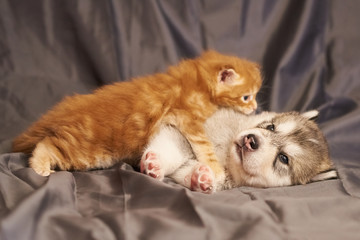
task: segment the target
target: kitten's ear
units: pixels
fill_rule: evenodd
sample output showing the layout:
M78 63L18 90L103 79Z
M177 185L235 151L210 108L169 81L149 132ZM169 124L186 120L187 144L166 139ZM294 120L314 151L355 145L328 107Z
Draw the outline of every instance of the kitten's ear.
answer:
M306 112L305 112L301 114L301 115L309 120L314 121L316 121L317 117L318 119L319 112L316 110L311 110Z
M222 70L218 73L218 75L217 79L218 83L226 85L235 85L240 84L239 79L239 75L231 68L227 68Z
M338 178L338 176L336 170L332 169L331 170L324 172L318 174L311 179L311 182L321 181L331 179Z

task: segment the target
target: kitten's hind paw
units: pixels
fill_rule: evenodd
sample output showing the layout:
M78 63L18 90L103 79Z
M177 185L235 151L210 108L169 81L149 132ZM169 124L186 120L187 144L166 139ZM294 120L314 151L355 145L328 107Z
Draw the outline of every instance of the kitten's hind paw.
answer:
M164 178L164 173L162 170L160 162L157 155L153 152L150 151L145 153L144 154L140 162L140 170L141 172L150 176L154 178L159 180L163 180Z
M52 173L56 172L55 171L50 169L50 168L39 166L34 166L32 167L34 171L38 174L42 176L48 176Z
M39 175L44 176L49 176L50 174L56 172L50 168L50 163L47 158L42 159L33 157L31 159L30 157L29 163L30 167Z
M191 176L191 190L194 191L200 192L207 193L209 194L214 192L215 191L215 187L214 183L215 177L213 172L209 166L201 164L199 164L194 170Z

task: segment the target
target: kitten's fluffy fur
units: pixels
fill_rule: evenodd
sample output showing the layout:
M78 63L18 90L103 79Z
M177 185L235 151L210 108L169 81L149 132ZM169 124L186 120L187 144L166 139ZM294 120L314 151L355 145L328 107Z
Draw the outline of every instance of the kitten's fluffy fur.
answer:
M112 165L117 161L124 161L129 158L128 163L136 166L149 139L158 129L161 124L168 124L176 127L189 141L198 160L210 166L216 174L223 174L222 168L217 161L211 144L206 137L203 127L205 120L209 117L220 107L230 107L246 114L255 110L257 106L255 98L261 84L260 72L257 64L235 57L222 55L214 51L208 51L198 58L181 62L176 66L170 67L167 72L144 77L136 78L128 82L121 82L102 87L92 94L67 97L13 141L13 151L31 154L30 165L39 175L47 176L56 168L64 170L83 170L108 167Z

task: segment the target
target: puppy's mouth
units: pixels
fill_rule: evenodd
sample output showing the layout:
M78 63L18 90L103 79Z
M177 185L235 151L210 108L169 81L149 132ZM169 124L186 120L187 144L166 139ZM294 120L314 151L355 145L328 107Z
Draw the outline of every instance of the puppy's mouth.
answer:
M235 142L235 148L237 156L238 165L242 170L241 172L246 175L249 176L256 176L250 172L248 169L246 161L246 152L249 152L245 143L244 142L243 138L240 140Z
M243 160L241 159L243 158L243 154L242 153L243 147L240 142L236 141L235 144L236 152L239 158L240 164Z
M259 139L256 135L252 134L246 134L248 135L244 135L234 142L238 165L241 169L241 173L249 177L256 177L258 176L256 163L252 161L256 161L255 157L251 155L254 154L259 148L260 144Z

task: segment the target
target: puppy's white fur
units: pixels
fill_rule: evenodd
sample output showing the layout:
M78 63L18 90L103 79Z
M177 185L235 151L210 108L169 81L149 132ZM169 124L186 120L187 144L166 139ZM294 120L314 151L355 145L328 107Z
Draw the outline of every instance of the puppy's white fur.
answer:
M227 178L214 179L214 188L219 190L243 185L261 187L285 186L311 180L310 177L316 180L320 180L334 176L334 172L326 174L316 175L322 171L328 170L331 165L328 155L326 143L316 125L310 119L316 118L318 111L307 112L301 115L295 112L279 114L271 112L266 112L256 115L247 116L229 109L220 109L204 124L209 139L212 143L216 154L220 162L227 172ZM174 128L170 126L163 126L150 142L145 152L155 152L164 175L172 178L177 182L190 188L189 178L198 164L187 140ZM257 148L248 150L242 146L245 137L250 134L256 136ZM286 155L291 163L286 164L281 161L280 155ZM321 149L323 155L320 160L315 157ZM274 125L274 129L269 131L268 125ZM305 140L311 144L304 143ZM309 162L304 164L304 160Z

